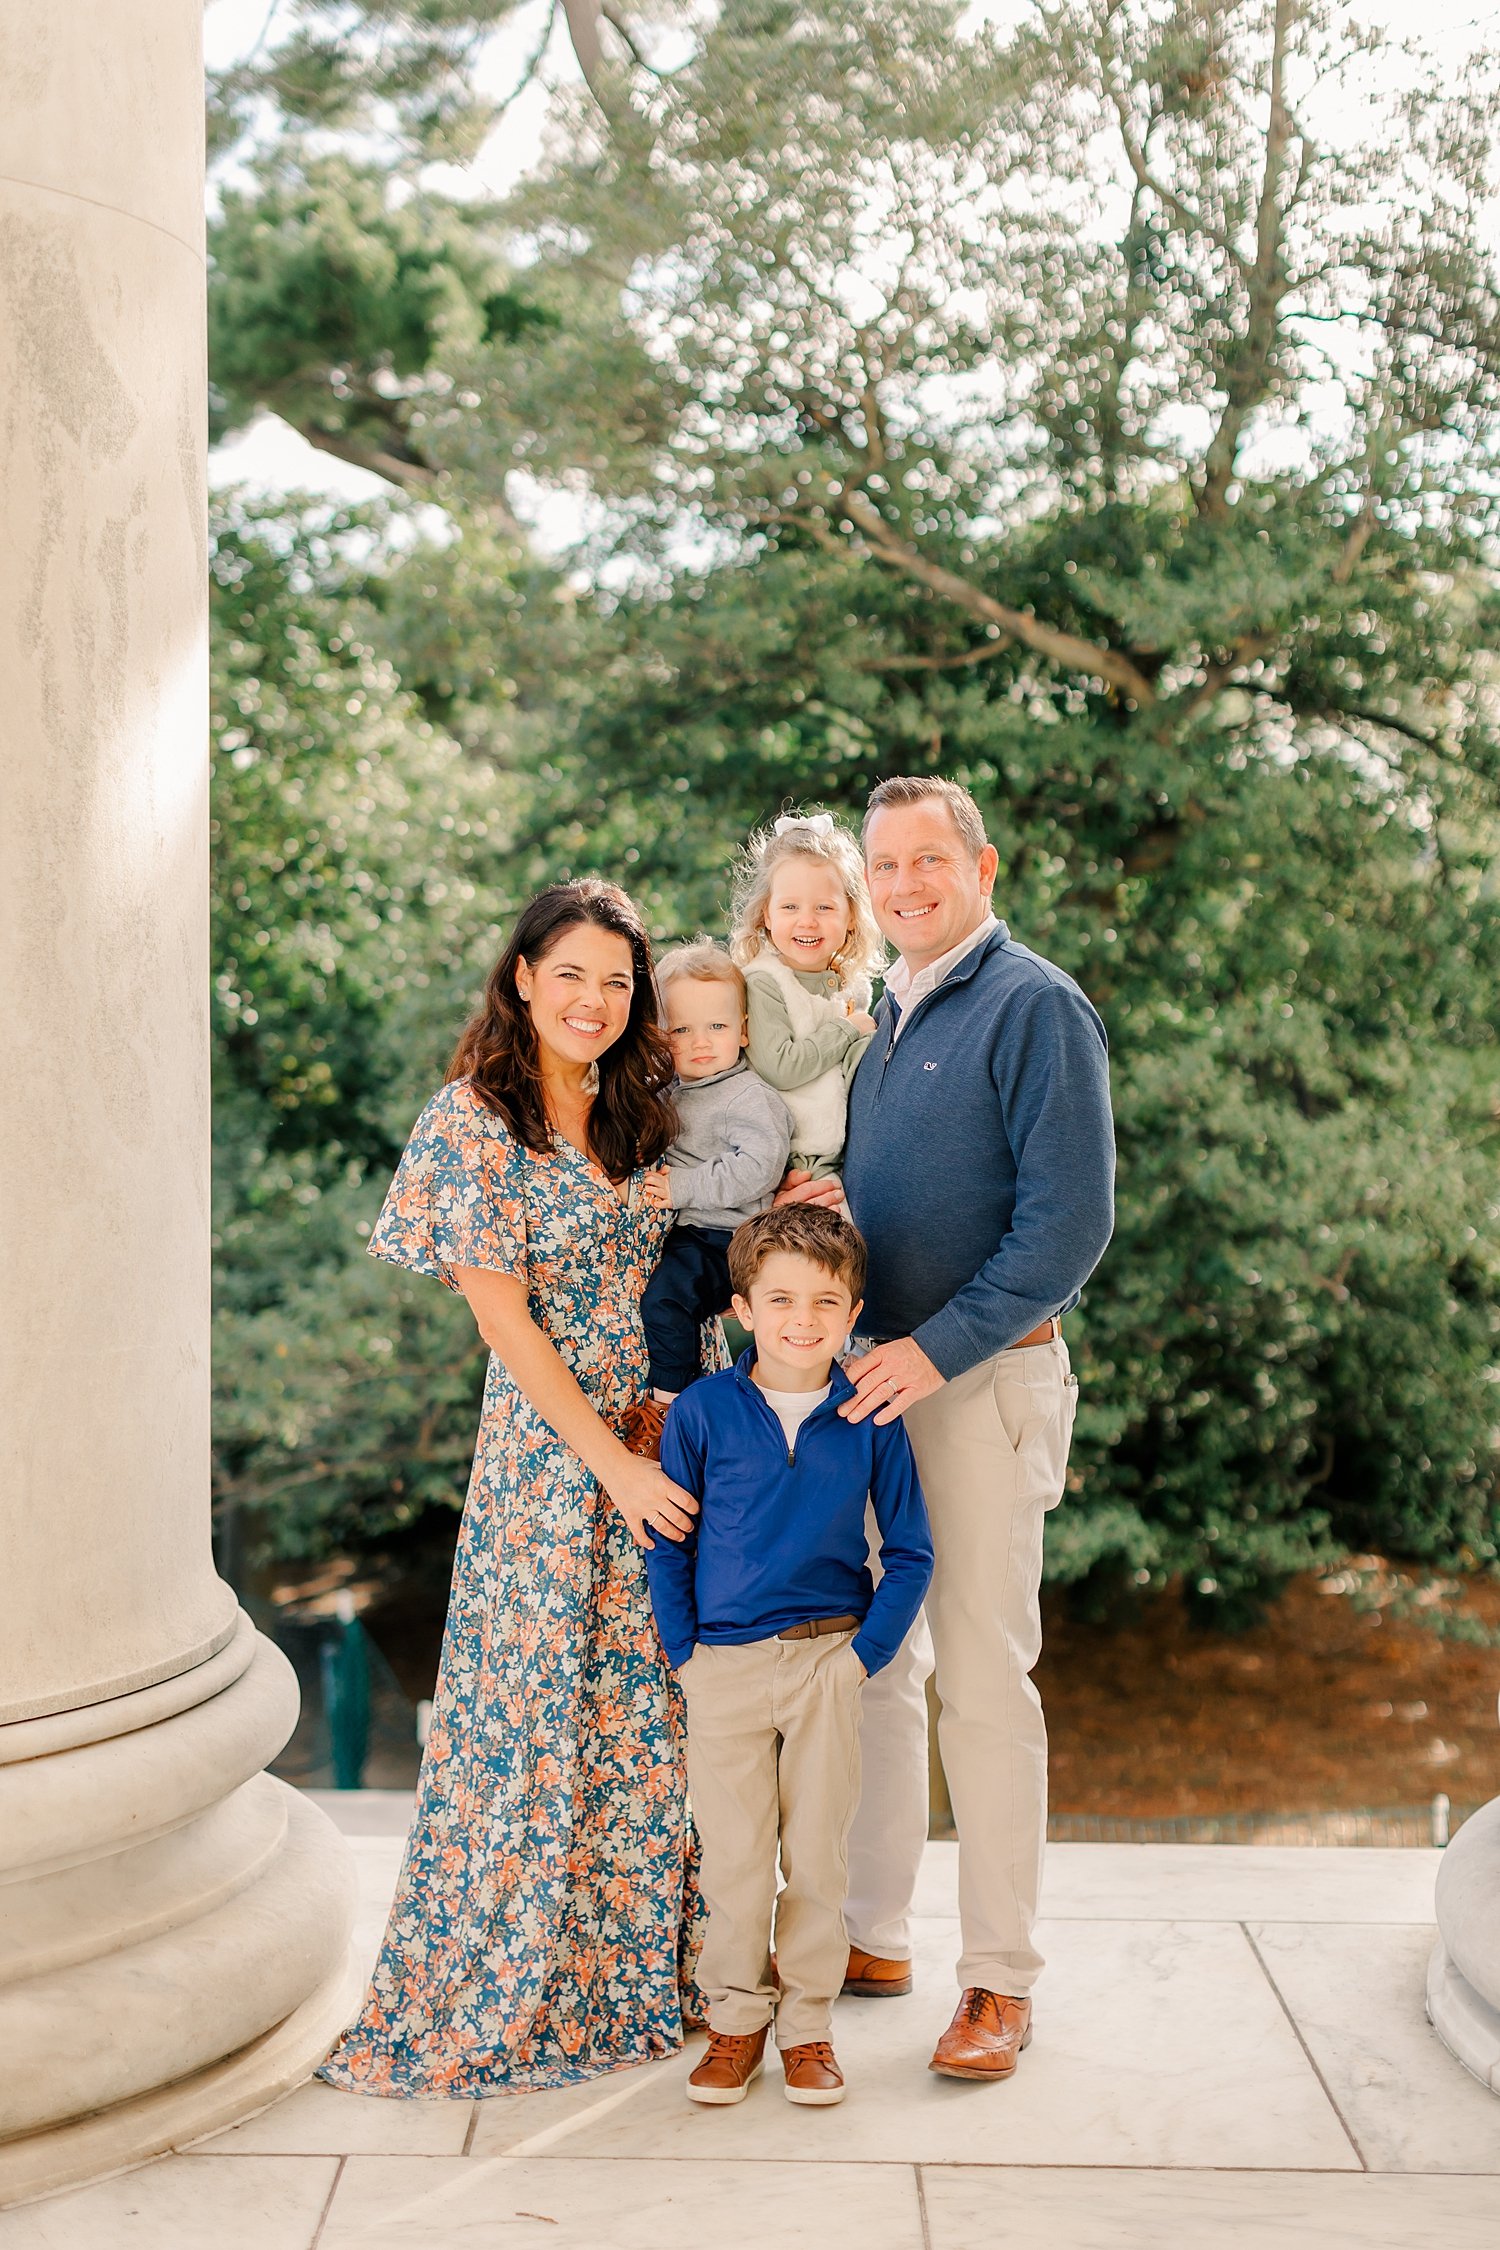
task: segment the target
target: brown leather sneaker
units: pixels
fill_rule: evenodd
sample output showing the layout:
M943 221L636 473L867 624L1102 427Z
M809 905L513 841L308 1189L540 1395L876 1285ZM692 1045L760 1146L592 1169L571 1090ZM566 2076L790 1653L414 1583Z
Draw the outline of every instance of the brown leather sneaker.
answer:
M661 1401L649 1396L636 1402L627 1409L623 1418L622 1441L630 1452L648 1460L659 1460L661 1435L668 1409Z
M831 2046L826 2042L811 2042L787 2048L782 2053L786 2100L800 2106L834 2106L845 2099L845 2083Z
M992 1993L980 1987L965 1990L949 2027L940 2039L928 2068L933 2072L964 2080L989 2081L1008 2078L1015 2073L1020 2052L1031 2042L1031 2000Z
M762 2073L767 2026L748 2036L728 2035L710 2031L707 2052L689 2077L686 2088L690 2100L707 2106L728 2106L744 2101L752 2081Z
M843 1993L867 1997L902 1996L912 1991L912 1966L910 1961L897 1961L871 1954L851 1945L846 1975L842 1987Z

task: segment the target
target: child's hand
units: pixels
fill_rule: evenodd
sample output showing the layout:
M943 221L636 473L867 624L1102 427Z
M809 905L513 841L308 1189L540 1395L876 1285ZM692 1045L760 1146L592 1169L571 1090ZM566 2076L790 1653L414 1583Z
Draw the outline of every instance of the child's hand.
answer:
M667 1171L665 1167L658 1167L645 1173L642 1180L642 1192L648 1202L661 1209L671 1209Z
M852 1026L862 1034L873 1035L877 1028L874 1018L869 1014L852 1010L848 1019Z

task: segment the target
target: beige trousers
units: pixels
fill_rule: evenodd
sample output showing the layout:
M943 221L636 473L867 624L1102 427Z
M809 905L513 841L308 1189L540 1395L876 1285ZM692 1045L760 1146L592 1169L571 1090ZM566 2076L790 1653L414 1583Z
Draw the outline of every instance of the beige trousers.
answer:
M1046 1730L1038 1694L1030 1676L1042 1647L1039 1601L1045 1514L1062 1496L1077 1397L1066 1346L1059 1340L1001 1354L950 1383L905 1416L930 1515L936 1563L924 1613L894 1660L868 1685L861 1711L863 1790L849 1841L850 1887L845 1919L852 1944L890 1959L912 1955L911 1907L928 1826L926 1678L934 1672L942 1707L938 1736L958 1834L961 1945L957 1982L1019 1997L1029 1993L1043 1965L1033 1943L1046 1824Z
M859 1791L859 1705L866 1675L852 1651L852 1632L805 1640L698 1646L680 1674L687 1707L689 1793L702 1845L702 1887L709 1914L698 1974L714 2031L744 2037L774 2020L779 2048L826 2039L848 1961L843 1909L847 1880L847 1833ZM773 1924L780 1992L770 1975ZM784 1888L776 1896L778 1845Z

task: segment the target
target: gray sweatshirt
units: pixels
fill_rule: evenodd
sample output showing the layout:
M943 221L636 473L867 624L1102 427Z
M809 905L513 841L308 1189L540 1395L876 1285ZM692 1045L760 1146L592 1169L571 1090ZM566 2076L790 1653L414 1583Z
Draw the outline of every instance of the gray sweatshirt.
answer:
M792 1132L792 1116L785 1102L741 1061L728 1070L705 1079L676 1083L672 1089L681 1122L678 1136L667 1156L670 1200L678 1221L691 1226L731 1230L769 1207L785 1171Z

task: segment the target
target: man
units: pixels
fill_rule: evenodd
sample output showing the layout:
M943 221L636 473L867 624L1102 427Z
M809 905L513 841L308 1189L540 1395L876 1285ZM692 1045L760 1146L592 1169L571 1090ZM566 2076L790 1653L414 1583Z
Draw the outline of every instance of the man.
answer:
M894 1662L866 1688L862 1728L865 1785L850 1842L848 1990L882 1997L911 1990L910 1910L927 1827L925 1679L934 1671L942 1708L939 1737L959 1838L962 2000L930 2063L940 2074L984 2080L1009 2078L1030 2035L1031 1991L1043 1963L1033 1943L1046 1817L1046 1732L1032 1671L1041 1647L1039 1602L1044 1516L1062 1495L1077 1392L1059 1325L1107 1245L1113 1221L1113 1140L1104 1026L1069 976L1013 940L989 906L999 860L970 794L937 778L897 778L876 787L863 824L867 871L876 920L899 953L851 1091L843 1192L870 1251L870 1281L846 1417L905 1420L930 1508L936 1566L925 1612ZM828 1200L834 1184L807 1181L786 1191L804 1200Z

